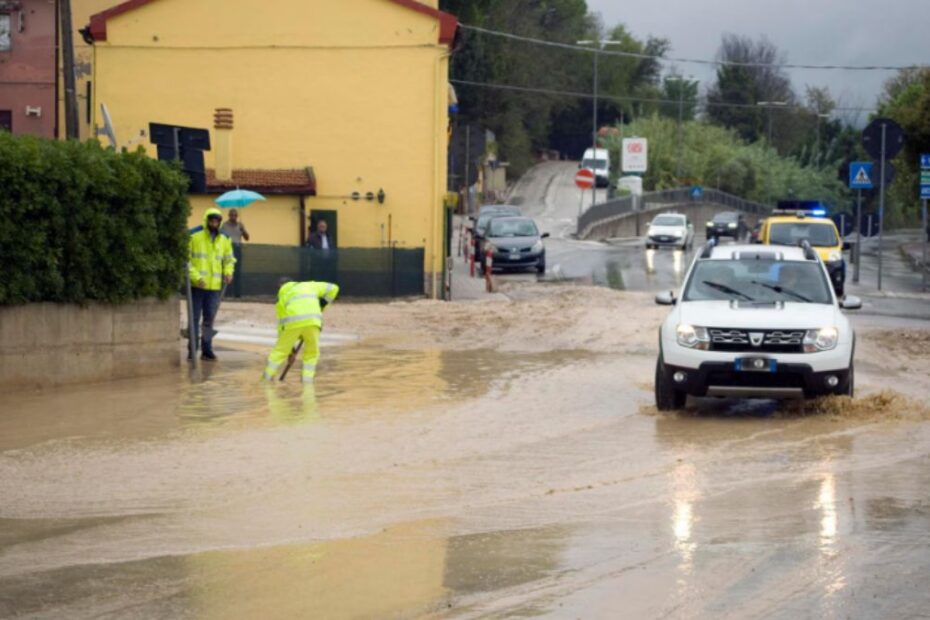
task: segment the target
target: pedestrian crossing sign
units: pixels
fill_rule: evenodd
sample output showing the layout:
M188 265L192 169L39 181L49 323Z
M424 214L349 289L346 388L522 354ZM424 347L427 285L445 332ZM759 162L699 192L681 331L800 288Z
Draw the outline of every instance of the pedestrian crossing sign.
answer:
M872 181L872 162L851 162L849 166L849 187L852 189L871 189L875 186Z

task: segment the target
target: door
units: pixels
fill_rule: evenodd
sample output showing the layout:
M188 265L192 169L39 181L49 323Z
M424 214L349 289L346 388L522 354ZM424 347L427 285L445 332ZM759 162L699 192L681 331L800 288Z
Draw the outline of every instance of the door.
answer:
M309 224L307 238L309 241L310 234L316 231L317 225L320 220L326 221L328 229L327 232L332 243L335 248L339 248L338 233L338 212L334 210L311 210L309 214Z
M0 110L0 129L12 132L12 111L8 110Z

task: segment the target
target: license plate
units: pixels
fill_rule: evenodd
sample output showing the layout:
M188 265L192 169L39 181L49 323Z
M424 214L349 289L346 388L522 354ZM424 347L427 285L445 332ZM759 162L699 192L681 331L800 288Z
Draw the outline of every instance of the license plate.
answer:
M511 253L510 256L510 260L514 260L519 261L520 259L520 254L518 253Z
M765 358L740 358L735 361L735 370L741 372L752 372L773 373L777 371L777 365L776 360Z

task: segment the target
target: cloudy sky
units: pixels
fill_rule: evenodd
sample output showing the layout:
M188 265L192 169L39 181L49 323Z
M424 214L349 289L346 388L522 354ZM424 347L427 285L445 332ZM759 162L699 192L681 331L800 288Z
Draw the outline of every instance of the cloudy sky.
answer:
M671 56L694 58L713 58L723 33L734 33L758 37L764 34L786 54L788 62L804 64L883 65L930 64L930 0L760 0L653 0L634 2L618 0L587 0L590 9L601 14L607 27L623 21L640 39L650 34L669 38L672 44ZM843 106L872 106L889 72L792 70L790 74L796 90L802 95L805 85L826 85ZM700 78L704 86L713 80L713 68L693 64L682 64L677 67L682 73Z

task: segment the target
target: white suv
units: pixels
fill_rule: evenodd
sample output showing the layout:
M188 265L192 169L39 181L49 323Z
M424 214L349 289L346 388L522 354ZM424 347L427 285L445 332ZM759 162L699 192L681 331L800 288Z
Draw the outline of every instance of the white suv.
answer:
M671 291L657 295L657 304L674 306L660 329L660 349L656 367L655 390L656 406L661 410L683 408L687 396L771 398L815 397L826 394L853 394L855 333L840 308L850 310L861 308L861 300L848 296L838 303L824 264L806 242L802 247L743 245L717 246L710 241L691 265L679 300Z
M686 249L692 246L694 234L693 226L688 221L685 215L677 213L665 213L656 216L649 225L645 244L647 249L657 249L664 246L669 246L682 249Z

